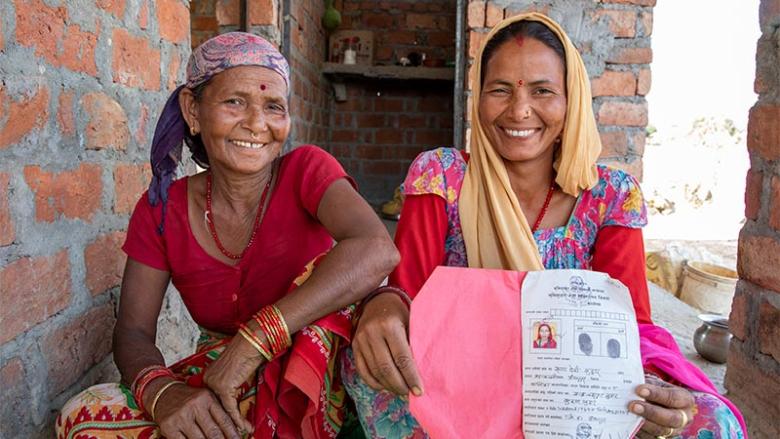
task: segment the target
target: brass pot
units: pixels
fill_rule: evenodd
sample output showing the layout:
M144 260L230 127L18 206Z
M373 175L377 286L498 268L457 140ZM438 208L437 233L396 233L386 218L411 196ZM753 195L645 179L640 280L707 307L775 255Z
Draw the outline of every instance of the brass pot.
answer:
M701 314L697 317L704 323L694 332L693 339L694 346L697 352L704 358L715 363L726 363L729 347L732 336L729 330L728 323L728 319L720 315L714 314Z

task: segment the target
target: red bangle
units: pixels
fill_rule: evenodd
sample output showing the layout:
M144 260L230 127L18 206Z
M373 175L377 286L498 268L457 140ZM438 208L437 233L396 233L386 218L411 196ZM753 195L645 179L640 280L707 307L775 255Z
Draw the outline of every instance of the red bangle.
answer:
M271 354L275 357L282 352L291 346L292 342L289 330L279 309L274 305L270 305L261 309L253 318L258 324L260 328L264 333L271 349Z
M157 365L157 367L151 368L147 371L143 370L144 374L139 376L134 382L135 386L135 390L132 392L137 404L142 411L146 412L143 401L143 395L146 388L153 380L163 377L169 377L176 380L175 374L169 369L161 365Z

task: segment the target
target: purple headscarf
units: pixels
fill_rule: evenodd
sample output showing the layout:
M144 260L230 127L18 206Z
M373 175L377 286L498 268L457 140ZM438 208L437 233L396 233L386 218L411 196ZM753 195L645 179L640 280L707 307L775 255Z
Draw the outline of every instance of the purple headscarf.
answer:
M148 191L149 203L154 206L162 200L162 219L157 231L162 234L169 188L173 180L176 169L181 159L182 144L185 140L190 150L199 140L190 135L179 104L179 93L185 87L192 89L210 80L214 75L233 67L249 65L265 67L280 74L289 88L289 66L283 55L268 41L257 35L240 32L230 32L211 38L193 50L188 62L186 83L176 88L168 99L158 120L153 139L150 159L153 175Z

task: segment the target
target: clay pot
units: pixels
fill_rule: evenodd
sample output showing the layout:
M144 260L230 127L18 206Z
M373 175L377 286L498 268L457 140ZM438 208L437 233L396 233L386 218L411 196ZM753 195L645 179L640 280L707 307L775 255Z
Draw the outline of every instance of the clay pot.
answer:
M714 314L702 314L697 317L704 323L694 332L693 339L694 347L701 356L710 361L716 363L726 363L730 342L733 335L729 332L728 323L728 319L720 315Z

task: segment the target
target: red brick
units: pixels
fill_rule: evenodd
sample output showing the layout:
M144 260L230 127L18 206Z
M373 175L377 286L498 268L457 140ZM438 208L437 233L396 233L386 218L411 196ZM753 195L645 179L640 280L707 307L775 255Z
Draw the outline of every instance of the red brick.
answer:
M748 125L747 146L750 151L756 153L766 160L776 160L780 158L780 122L780 105L764 104L758 103L750 109Z
M627 163L624 159L620 158L621 159L606 159L600 160L600 163L620 169L630 174L636 178L641 182L643 175L643 163L641 159L635 159Z
M171 57L168 68L168 78L167 85L168 91L173 91L177 86L178 82L179 70L181 62L178 54L173 54Z
M469 28L480 28L485 27L486 7L486 1L472 1L468 3L467 16L467 22Z
M382 127L386 126L385 121L385 114L368 113L370 114L357 114L357 127L361 129L364 128L371 128Z
M747 339L753 320L750 315L751 303L751 296L755 296L755 292L748 286L750 284L744 283L738 283L732 303L729 318L729 330L735 337L743 341Z
M616 102L610 101L603 103L598 113L598 120L599 124L604 125L637 126L643 127L647 125L647 103Z
M639 16L641 27L641 35L647 37L652 35L653 23L653 16L652 12L641 12Z
M219 30L219 24L215 16L191 16L191 27L193 31L202 31L215 32Z
M645 130L641 130L634 133L631 137L632 142L632 146L630 149L633 153L639 156L643 156L645 148L646 140L647 136Z
M161 37L174 43L187 42L190 32L190 19L189 8L183 4L180 0L157 0L157 17Z
M450 132L439 130L427 130L418 129L414 130L415 140L415 144L425 146L426 148L430 148L450 145L452 141L452 133Z
M278 10L277 6L273 0L255 0L250 2L249 3L249 19L251 24L256 25L278 25L277 9Z
M633 73L629 71L617 71L605 70L601 76L591 80L592 94L594 97L599 96L634 96L636 93L637 81Z
M605 3L630 4L634 5L645 6L655 6L657 0L599 0Z
M397 44L412 45L417 43L417 33L413 31L398 30L396 31L385 33L385 42L391 44Z
M604 132L600 133L600 136L602 144L602 149L600 157L605 158L612 158L625 157L628 152L628 139L625 131L615 131L613 132Z
M746 236L740 236L738 244L738 271L741 279L745 279L764 288L780 292L780 270L776 269L780 266L780 242L770 237L764 236Z
M767 300L765 300L760 303L758 321L758 334L759 348L761 352L774 357L776 361L780 362L780 309Z
M485 20L485 25L490 28L494 27L494 26L504 19L504 9L496 5L492 1L488 1L487 6Z
M88 116L88 121L85 134L86 138L86 148L99 150L109 148L121 150L125 150L129 141L130 136L127 117L123 109L115 100L100 92L93 92L82 96L81 105Z
M126 257L121 248L125 238L126 234L118 231L102 235L85 247L84 255L86 270L86 285L89 291L95 296L111 288L118 286L121 281L125 263Z
M64 90L59 94L58 105L57 120L60 126L62 133L67 136L73 135L75 132L75 125L73 103L74 92Z
M115 28L112 35L113 45L112 63L113 81L131 87L141 87L148 90L158 90L160 86L161 75L160 70L160 51L150 46L149 41L142 37L134 37L125 30L120 28Z
M368 28L381 29L392 29L394 26L394 21L393 16L387 13L363 13L362 18L362 24Z
M468 51L469 57L474 58L478 56L482 43L484 39L488 34L474 31L469 31L469 46Z
M332 131L331 138L331 142L352 142L357 141L358 137L357 132L353 130L337 130Z
M755 171L751 169L747 173L747 177L745 197L745 215L747 219L756 220L758 217L761 203L760 199L761 199L763 180L763 173L760 171Z
M124 15L125 7L125 0L96 0L96 5L100 8L109 12L116 17L122 19Z
M644 96L648 94L651 88L651 69L641 69L639 72L637 82L637 95Z
M780 230L780 180L777 176L773 176L771 180L771 194L769 222L770 227L776 230Z
M423 114L401 114L399 117L399 126L402 128L413 128L420 127L424 126L427 117Z
M595 13L596 18L604 16L608 17L610 31L618 38L633 38L636 34L636 12L629 10L599 10Z
M443 31L431 31L427 33L427 40L429 45L439 47L454 47L455 41L455 35L453 32Z
M103 360L111 351L112 330L115 323L114 309L110 302L92 309L80 316L58 328L53 329L42 341L41 349L46 356L49 389L52 395L58 394L75 382L87 371L93 366Z
M82 163L77 169L57 173L44 171L38 166L25 166L24 171L25 180L35 195L36 209L36 221L52 222L60 216L71 219L82 219L89 222L100 207L102 191L101 172L101 166L94 164Z
M134 138L139 145L144 145L146 142L146 125L148 121L149 117L149 107L145 104L141 104L139 113L138 118L138 125L136 130L134 134Z
M238 25L240 18L239 0L216 0L216 9L215 14L219 25Z
M17 101L12 101L8 107L8 119L5 125L0 130L0 149L7 147L20 141L23 137L34 129L42 127L48 119L49 91L47 87L41 87L36 91L34 96L27 98L23 98ZM0 107L5 100L5 93L0 89Z
M24 373L25 368L22 362L18 357L14 357L6 363L7 364L0 369L0 387L5 390L14 388L25 382ZM6 403L10 402L6 399Z
M363 173L366 175L396 175L403 174L405 167L401 162L393 161L365 161L363 164Z
M627 47L623 48L615 48L610 54L607 60L608 63L621 64L647 64L651 63L653 58L652 53L652 49L648 47L644 48L636 47Z
M355 157L359 159L372 160L377 160L383 158L385 149L393 149L389 148L375 145L360 145L355 148Z
M131 213L140 197L147 188L151 178L151 168L148 162L143 164L121 164L117 165L114 171L115 192L114 197L114 212L118 214L127 214Z
M9 188L10 174L2 172L0 172L0 246L6 246L14 242L15 236L15 229L11 215L10 204L10 190Z
M403 132L399 130L395 129L378 129L375 134L375 142L378 144L399 144L403 143Z
M780 427L776 421L780 416L780 404L776 404L780 393L780 373L776 363L771 365L772 361L756 361L757 353L753 352L750 343L732 339L728 357L724 384L728 391L728 398L737 406L748 421L748 428L750 437L759 438L780 438Z
M64 309L69 304L71 287L70 268L67 250L63 250L53 255L33 258L27 257L19 259L8 264L0 270L0 285L3 285L2 295L3 305L0 309L0 341L1 345Z
M387 99L384 98L380 99L376 99L374 102L374 110L378 112L399 112L403 111L403 100L397 99Z
M86 73L93 76L97 73L94 53L97 42L97 35L89 32L82 31L80 27L75 25L68 25L68 16L66 7L49 7L41 0L15 0L17 17L16 32L16 39L18 43L35 49L35 54L57 67L63 66L74 71Z
M427 14L411 13L406 14L406 27L410 29L437 29L438 27L436 19L438 17L431 15Z

